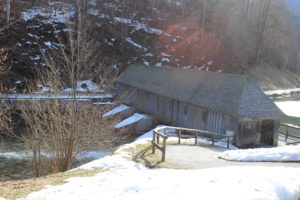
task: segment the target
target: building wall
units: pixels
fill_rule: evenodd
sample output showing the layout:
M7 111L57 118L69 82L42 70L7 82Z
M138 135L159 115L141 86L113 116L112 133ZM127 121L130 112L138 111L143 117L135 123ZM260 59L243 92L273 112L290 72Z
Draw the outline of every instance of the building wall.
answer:
M217 112L212 111L201 107L188 104L172 99L158 95L135 88L130 87L122 85L122 90L125 91L127 97L125 100L126 103L132 106L145 113L149 114L153 116L162 123L169 125L196 129L205 130L216 133L224 134L228 130L235 132L236 130L237 132L238 120L230 116Z
M237 133L235 136L234 141L235 141L235 145L239 147L249 147L256 146L260 145L261 137L261 120L255 119L240 119Z
M234 142L236 146L241 147L251 147L263 145L270 145L277 146L278 140L278 135L279 127L280 123L278 119L240 119L239 122L237 133L234 138Z
M211 132L224 134L228 131L234 131L233 144L239 147L244 147L257 146L264 144L272 145L276 146L278 141L279 121L278 119L237 119L231 116L204 108L184 103L176 100L161 96L135 88L124 85L119 85L118 87L119 91L123 91L126 97L123 102L136 108L140 111L149 114L153 116L162 123L169 125L189 128L209 131ZM263 131L262 126L265 121L271 122L272 126L272 131Z

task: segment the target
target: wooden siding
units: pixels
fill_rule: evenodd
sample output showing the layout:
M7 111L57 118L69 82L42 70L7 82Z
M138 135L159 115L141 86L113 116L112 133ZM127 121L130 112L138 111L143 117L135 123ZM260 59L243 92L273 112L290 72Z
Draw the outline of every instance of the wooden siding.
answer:
M272 120L274 125L273 129L273 133L269 132L269 141L273 140L273 145L277 145L278 138L279 120L277 119L255 119L249 118L237 119L231 116L204 108L178 101L167 97L161 96L139 89L120 84L119 86L123 92L126 91L126 95L127 97L124 102L136 108L140 111L151 115L161 122L160 123L174 126L188 128L204 130L221 134L225 134L226 130L234 131L233 144L239 147L256 146L264 143L263 138L267 136L262 136L262 120ZM268 142L269 145L272 142Z
M176 100L161 96L148 92L138 89L127 86L122 86L125 87L129 95L128 101L126 103L130 105L135 107L142 112L149 114L153 116L162 123L169 125L181 127L205 130L217 133L224 134L226 130L236 131L237 125L238 120L227 115L196 106L181 102Z

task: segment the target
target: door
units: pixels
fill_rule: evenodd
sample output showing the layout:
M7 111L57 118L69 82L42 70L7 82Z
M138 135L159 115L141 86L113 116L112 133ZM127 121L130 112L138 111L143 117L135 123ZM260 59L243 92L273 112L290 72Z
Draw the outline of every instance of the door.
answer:
M271 145L273 144L274 130L274 121L272 120L264 120L262 121L261 130L261 144L266 144Z

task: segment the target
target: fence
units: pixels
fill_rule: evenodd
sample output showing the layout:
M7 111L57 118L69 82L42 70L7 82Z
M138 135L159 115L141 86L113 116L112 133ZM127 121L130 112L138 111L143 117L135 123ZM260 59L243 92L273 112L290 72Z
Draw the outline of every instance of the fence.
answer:
M165 127L160 127L156 129L153 131L152 148L152 153L155 154L156 149L160 150L162 153L162 159L161 161L165 162L166 152L166 148L168 136L173 136L178 137L178 144L181 144L181 140L182 138L187 139L194 138L195 140L195 144L197 144L198 140L199 137L203 138L207 138L211 139L212 143L213 146L215 142L225 138L227 143L227 147L229 150L230 142L232 136L224 135L201 130L192 129L175 127L163 126ZM175 134L167 134L168 129L173 131L174 130L175 130ZM190 134L181 134L184 132L192 133ZM162 146L160 143L160 138L162 138ZM160 132L163 131L163 133Z
M290 144L296 144L300 143L300 127L289 124L280 123L281 127L279 133L281 137L280 138L284 137L281 139L289 145Z

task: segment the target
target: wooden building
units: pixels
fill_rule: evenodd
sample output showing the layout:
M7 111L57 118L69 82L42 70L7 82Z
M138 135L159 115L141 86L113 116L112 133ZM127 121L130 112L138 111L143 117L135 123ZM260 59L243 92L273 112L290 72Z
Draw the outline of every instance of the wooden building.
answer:
M205 130L216 133L227 134L233 133L233 143L237 146L242 147L255 146L263 144L272 145L277 145L280 120L284 115L268 97L254 84L250 82L246 76L220 73L189 70L167 67L150 67L139 65L131 65L117 78L117 83L119 91L126 92L128 98L124 100L127 104L135 107L140 111L151 115L164 124L181 127Z

